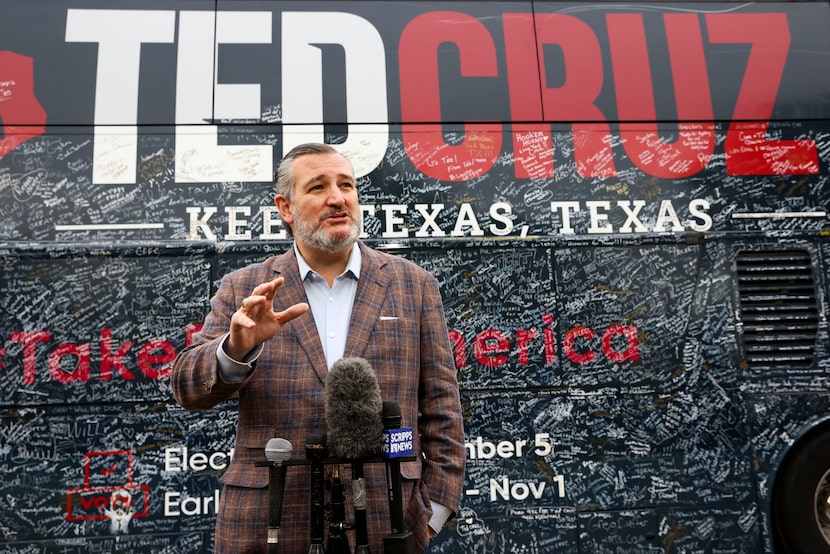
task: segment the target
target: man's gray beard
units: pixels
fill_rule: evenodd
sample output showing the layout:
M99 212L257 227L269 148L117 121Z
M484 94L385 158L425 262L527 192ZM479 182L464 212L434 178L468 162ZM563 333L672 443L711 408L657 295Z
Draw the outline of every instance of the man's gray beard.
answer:
M333 236L326 232L322 226L314 228L305 220L297 217L297 213L294 213L295 224L293 229L294 237L316 249L332 253L340 252L349 248L353 245L359 236L360 230L360 226L359 222L352 222L351 231L347 236Z

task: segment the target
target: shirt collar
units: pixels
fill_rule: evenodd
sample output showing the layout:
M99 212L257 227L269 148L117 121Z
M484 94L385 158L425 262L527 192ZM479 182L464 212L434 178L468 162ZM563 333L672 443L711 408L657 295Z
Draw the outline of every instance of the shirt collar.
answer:
M344 271L341 275L346 275L351 274L355 279L359 279L362 262L362 256L357 242L355 242L352 248L347 265ZM303 281L311 274L318 275L307 263L297 248L296 241L293 245L298 264L300 277Z

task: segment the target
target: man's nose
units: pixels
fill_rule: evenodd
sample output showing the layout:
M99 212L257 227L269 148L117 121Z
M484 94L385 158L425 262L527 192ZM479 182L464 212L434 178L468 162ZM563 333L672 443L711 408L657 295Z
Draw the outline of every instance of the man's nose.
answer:
M344 204L344 196L338 185L334 185L330 187L328 196L327 200L329 204L336 205L340 206Z

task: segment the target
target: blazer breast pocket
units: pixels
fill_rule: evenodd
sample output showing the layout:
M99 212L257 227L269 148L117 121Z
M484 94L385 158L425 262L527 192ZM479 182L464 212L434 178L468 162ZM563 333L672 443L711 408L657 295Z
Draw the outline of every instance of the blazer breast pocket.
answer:
M417 337L417 333L405 319L392 315L382 315L377 320L374 326L369 343L369 348L375 352L382 352L387 355L403 343L410 341Z

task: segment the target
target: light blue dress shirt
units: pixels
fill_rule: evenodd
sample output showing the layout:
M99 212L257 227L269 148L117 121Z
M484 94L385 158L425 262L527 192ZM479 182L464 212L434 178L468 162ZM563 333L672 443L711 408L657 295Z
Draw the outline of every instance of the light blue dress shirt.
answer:
M309 266L297 250L295 245L300 274L317 328L329 369L338 360L343 357L349 328L349 324L361 267L361 257L358 245L354 245L344 272L334 279L332 286Z

